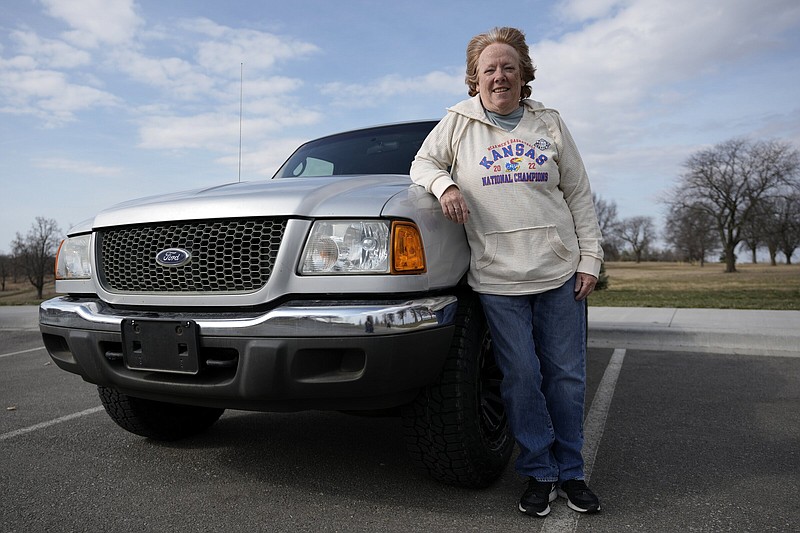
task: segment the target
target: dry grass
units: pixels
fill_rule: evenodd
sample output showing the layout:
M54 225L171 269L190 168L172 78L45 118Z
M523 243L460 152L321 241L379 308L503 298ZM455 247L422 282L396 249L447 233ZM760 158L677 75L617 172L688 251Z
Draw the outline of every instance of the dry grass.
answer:
M7 278L4 292L0 290L0 305L37 305L44 299L48 299L56 296L54 289L54 284L52 280L46 283L43 292L43 299L38 299L36 290L27 280L20 277L16 283Z
M800 310L800 265L737 264L737 273L724 273L724 265L712 263L703 266L678 263L642 263L612 262L606 264L606 271L609 277L609 288L591 295L590 305L597 306L660 307L754 309L785 309Z
M609 277L609 289L595 292L590 298L590 306L632 307L658 307L744 309L779 309L800 310L800 265L738 264L738 273L726 274L723 265L716 262L703 266L678 263L647 263L611 262L606 264L606 271ZM0 305L39 304L35 290L27 281L20 279L16 284L7 280L6 291L0 291ZM55 296L52 281L45 286L44 299Z

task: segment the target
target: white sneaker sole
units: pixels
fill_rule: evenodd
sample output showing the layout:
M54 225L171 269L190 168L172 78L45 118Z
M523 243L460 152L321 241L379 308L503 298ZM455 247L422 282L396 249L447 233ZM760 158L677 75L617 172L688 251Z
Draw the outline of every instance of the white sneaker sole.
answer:
M518 505L519 511L526 514L530 516L534 516L542 518L547 516L550 513L551 509L549 505L542 511L538 513L529 512L523 507L521 501ZM548 499L549 502L552 502L556 500L558 496L557 492L555 489L550 492Z
M569 508L577 512L582 513L594 513L600 511L600 506L598 505L597 509L582 508L572 502L569 498L567 494L561 488L557 489L558 496L563 498L567 500L567 504Z

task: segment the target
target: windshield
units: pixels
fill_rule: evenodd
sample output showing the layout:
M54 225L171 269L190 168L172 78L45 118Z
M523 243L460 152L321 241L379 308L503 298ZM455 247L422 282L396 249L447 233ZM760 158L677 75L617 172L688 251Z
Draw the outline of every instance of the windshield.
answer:
M338 134L308 142L297 149L275 174L274 178L326 176L368 174L409 174L411 163L424 140L437 121L427 121L383 126Z

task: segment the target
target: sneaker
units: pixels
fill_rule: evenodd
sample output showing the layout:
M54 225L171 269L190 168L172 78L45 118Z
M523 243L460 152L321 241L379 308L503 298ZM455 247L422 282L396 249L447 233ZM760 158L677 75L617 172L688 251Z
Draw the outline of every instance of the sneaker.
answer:
M557 497L556 485L552 482L541 482L531 477L529 481L527 490L523 494L519 502L519 510L529 515L539 517L544 517L548 515L550 511L550 502L554 501Z
M584 480L575 479L563 482L558 488L558 496L568 499L568 507L578 512L590 514L600 511L600 503L597 497L587 486Z

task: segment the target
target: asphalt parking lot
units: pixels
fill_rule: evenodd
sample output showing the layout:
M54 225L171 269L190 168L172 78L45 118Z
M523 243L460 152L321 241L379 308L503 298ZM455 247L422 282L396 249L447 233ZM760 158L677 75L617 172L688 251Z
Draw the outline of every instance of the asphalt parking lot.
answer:
M516 501L525 486L509 466L504 476L488 489L476 491L440 485L412 466L403 449L400 421L393 418L368 418L325 412L270 414L228 411L209 432L191 440L166 444L149 441L120 430L103 412L94 387L50 364L33 320L7 316L0 308L0 530L4 532L73 531L388 531L392 532L533 531L665 532L682 531L800 531L795 497L800 491L800 357L602 347L590 349L585 452L591 485L603 501L602 513L585 517L569 511L560 499L547 519L534 519L516 511Z

